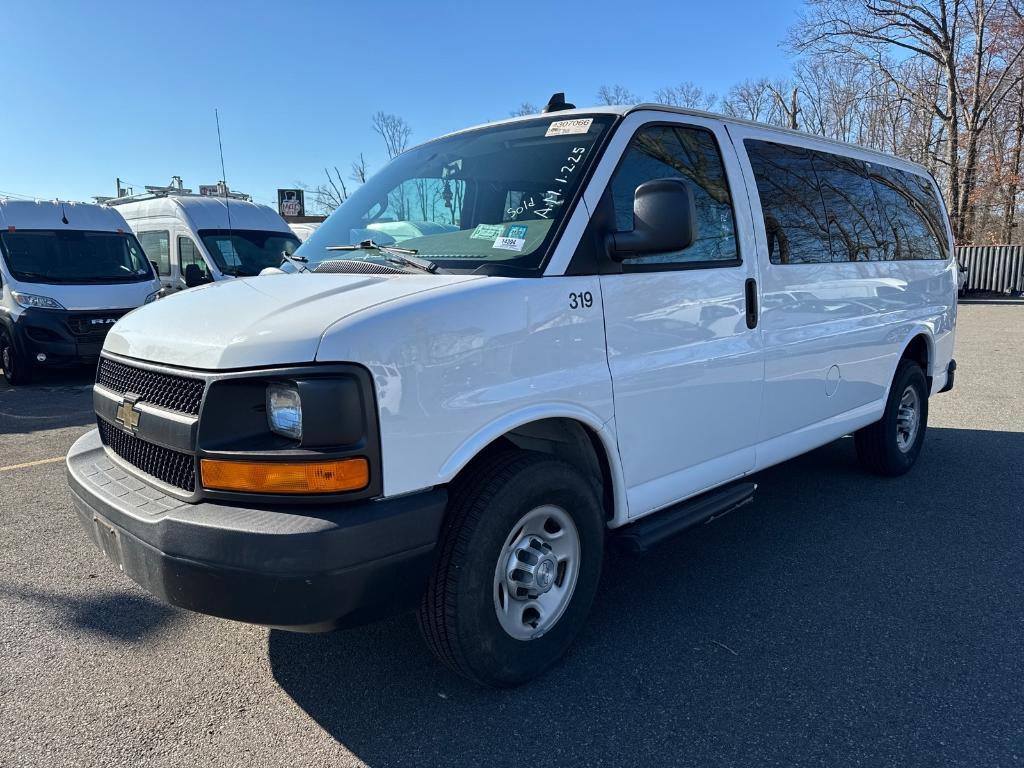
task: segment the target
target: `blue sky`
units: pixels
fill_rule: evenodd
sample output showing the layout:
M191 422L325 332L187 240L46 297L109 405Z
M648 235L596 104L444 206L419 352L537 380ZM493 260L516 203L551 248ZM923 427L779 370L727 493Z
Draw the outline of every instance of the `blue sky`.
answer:
M138 185L166 183L176 173L193 189L221 178L213 108L220 110L227 177L232 187L271 203L277 187L321 182L325 165L337 165L347 177L350 161L363 150L374 172L386 157L369 121L377 109L400 114L413 126L413 143L459 128L505 117L524 100L542 105L553 90L563 90L579 107L593 103L600 84L620 84L649 99L655 89L687 79L720 93L743 78L785 75L791 63L779 45L801 6L800 0L691 2L633 0L541 3L381 2L120 2L10 2L3 7L3 90L6 108L0 123L0 192L78 200L113 193L116 176Z

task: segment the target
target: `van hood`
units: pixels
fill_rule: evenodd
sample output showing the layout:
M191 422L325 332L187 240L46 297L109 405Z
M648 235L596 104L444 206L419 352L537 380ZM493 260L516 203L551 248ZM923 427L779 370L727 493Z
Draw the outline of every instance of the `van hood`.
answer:
M482 278L474 275L339 275L298 273L245 278L204 285L164 298L131 313L114 325L105 339L104 350L136 359L198 369L218 370L314 362L323 333L336 322L359 312L412 295Z

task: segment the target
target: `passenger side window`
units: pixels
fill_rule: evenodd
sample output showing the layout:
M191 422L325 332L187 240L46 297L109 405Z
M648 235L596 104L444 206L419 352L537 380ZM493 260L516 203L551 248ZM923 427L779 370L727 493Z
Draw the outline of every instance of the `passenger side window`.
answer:
M774 264L819 263L832 261L828 224L821 192L815 171L811 152L803 148L747 139L744 143L755 178L762 210L770 260Z
M191 238L184 236L177 237L180 270L183 278L188 264L197 264L204 277L209 278L210 276L209 270L203 257Z
M636 188L645 182L661 178L681 178L687 181L694 195L697 215L696 239L687 249L673 253L645 255L625 260L625 265L646 264L681 265L706 262L738 263L739 257L736 238L733 208L723 161L713 134L708 130L692 127L656 126L643 129L634 136L611 182L611 191L617 231L624 232L633 230L633 202Z
M871 177L881 217L881 223L893 260L945 259L948 255L947 243L943 217L934 194L925 180L900 170L878 164L871 164Z
M156 263L159 275L170 275L169 231L151 231L138 234L138 239L148 260Z
M825 207L833 262L877 261L886 259L885 239L883 235L873 187L862 162L856 159L827 153L811 152L823 203Z

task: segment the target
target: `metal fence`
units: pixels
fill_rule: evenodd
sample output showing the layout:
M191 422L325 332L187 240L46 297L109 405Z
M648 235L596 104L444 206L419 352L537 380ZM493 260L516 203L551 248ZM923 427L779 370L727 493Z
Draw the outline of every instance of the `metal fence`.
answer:
M967 290L972 290L1003 293L1019 293L1024 290L1024 245L995 245L993 246L958 246L956 250L957 259L968 268Z

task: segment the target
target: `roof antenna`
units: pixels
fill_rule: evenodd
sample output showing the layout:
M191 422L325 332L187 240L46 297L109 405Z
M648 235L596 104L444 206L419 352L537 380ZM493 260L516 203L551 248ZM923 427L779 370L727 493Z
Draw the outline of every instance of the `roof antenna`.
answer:
M218 110L215 107L215 115L218 138L218 143L222 173L223 195L227 214L228 232L229 238L233 243L231 217L229 204L228 185L226 179L226 175L224 161Z
M555 92L550 98L546 106L543 108L542 113L547 113L572 109L576 108L574 104L568 103L565 100L565 96L564 92Z
M66 216L66 212L65 210L64 203L62 200L61 204L62 214L62 220L61 218L62 223L66 225L70 223L69 222Z

